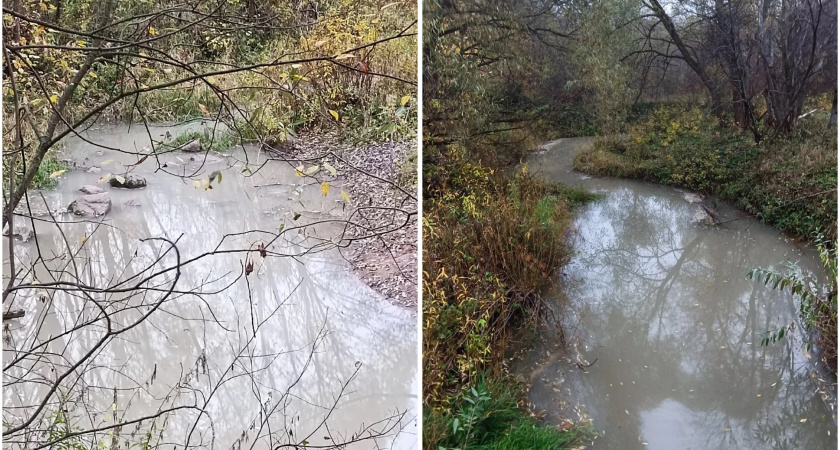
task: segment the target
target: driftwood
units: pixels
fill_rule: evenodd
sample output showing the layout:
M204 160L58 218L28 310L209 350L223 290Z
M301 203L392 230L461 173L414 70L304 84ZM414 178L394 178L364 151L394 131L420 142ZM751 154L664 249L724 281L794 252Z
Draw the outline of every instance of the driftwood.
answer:
M3 321L5 321L20 318L25 316L25 312L22 308L17 310L13 310L6 312L3 313Z

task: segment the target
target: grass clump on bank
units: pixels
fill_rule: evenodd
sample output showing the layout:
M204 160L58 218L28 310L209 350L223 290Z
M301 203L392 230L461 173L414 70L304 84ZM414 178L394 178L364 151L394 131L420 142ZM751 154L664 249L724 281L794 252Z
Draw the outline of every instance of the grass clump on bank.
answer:
M426 449L450 448L559 448L532 446L540 442L549 444L575 441L570 432L543 428L532 421L526 421L526 413L515 406L513 391L502 389L506 378L501 372L501 363L507 338L523 320L536 320L540 301L536 291L550 281L551 275L570 259L571 253L567 240L573 204L591 199L590 195L535 179L524 169L513 175L504 175L479 163L468 162L460 156L457 147L444 158L450 163L424 166L424 179L435 179L424 196L423 314L424 412L427 423L424 427L424 445ZM514 418L507 420L505 433L478 435L478 431L462 434L454 423L477 388L484 385L487 394L485 418L514 413Z
M499 380L490 382L482 378L476 384L458 395L452 402L452 411L442 415L431 414L428 410L424 410L424 440L433 441L425 447L436 450L472 449L501 450L510 450L526 448L536 450L553 450L570 447L586 436L589 430L571 428L566 431L549 426L542 425L535 419L523 413L516 400L523 395L519 386Z
M747 135L732 129L720 127L715 120L702 113L698 107L672 105L654 110L631 127L627 139L602 138L589 150L577 156L574 169L593 175L633 178L669 185L684 187L723 198L740 209L755 215L762 221L790 234L807 239L819 231L830 240L837 239L837 132L826 127L827 114L814 114L803 119L794 135L787 137L768 138L757 144Z

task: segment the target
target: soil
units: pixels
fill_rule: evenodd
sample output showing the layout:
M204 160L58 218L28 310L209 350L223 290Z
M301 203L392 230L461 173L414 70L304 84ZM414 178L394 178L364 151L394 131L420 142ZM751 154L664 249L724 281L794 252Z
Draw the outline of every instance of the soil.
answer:
M400 173L415 172L415 167L400 168L400 164L415 164L406 160L408 155L417 152L417 141L387 142L357 146L341 143L338 135L320 134L300 134L292 146L286 146L277 152L279 156L291 161L313 157L332 151L350 165L346 165L338 161L330 162L337 170L344 183L342 187L350 196L353 205L398 208L402 210L415 212L404 226L405 216L380 210L366 210L353 220L367 223L367 227L379 230L393 230L376 237L353 241L349 247L342 249L342 255L352 266L355 273L367 284L394 304L413 309L417 307L418 277L417 268L418 210L416 180L401 180ZM397 185L415 198L409 197L397 187L372 177L368 173Z

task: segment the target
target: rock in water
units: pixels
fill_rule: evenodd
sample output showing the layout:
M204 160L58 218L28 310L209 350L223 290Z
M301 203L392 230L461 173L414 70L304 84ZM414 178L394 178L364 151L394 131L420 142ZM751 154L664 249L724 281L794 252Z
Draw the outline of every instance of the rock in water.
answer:
M191 153L198 153L203 151L200 141L197 139L188 142L177 149Z
M14 226L14 230L12 234L14 238L21 240L22 242L26 242L34 236L33 230L29 227L25 225L16 225ZM8 236L8 223L3 230L3 236Z
M299 140L293 136L287 134L284 136L271 136L266 139L264 143L263 148L268 151L277 151L284 152L294 150Z
M130 174L122 177L122 182L116 177L112 177L109 182L111 186L119 188L133 189L146 187L147 183L145 179L139 176Z
M82 193L88 194L99 194L105 192L101 187L93 185L86 185L79 189Z
M72 202L68 207L68 211L72 212L75 215L85 217L95 217L105 215L111 208L112 203L108 193L102 192L104 193L84 195Z

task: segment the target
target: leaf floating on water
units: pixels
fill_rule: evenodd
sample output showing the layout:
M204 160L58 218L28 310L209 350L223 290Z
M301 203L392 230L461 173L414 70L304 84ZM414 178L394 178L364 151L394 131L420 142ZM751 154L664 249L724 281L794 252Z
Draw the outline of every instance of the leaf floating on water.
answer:
M246 264L245 269L245 274L246 276L250 275L253 271L254 267L253 268L253 263L252 261L248 261Z
M807 422L807 418L804 418L802 419L798 422L803 423Z
M198 180L194 180L193 183L194 188L197 189L201 186L201 184Z
M298 176L302 176L304 175L303 170L304 172L304 167L305 166L301 165L295 168L295 175Z
M301 214L299 213L295 213L293 217L293 220L296 221L301 217Z
M100 166L104 166L109 164L113 162L114 161L110 159L105 161L104 161L100 163Z
M52 179L56 178L60 176L64 173L66 172L66 168L65 170L60 170L53 172L49 175L49 178Z
M323 166L330 174L334 176L337 174L337 170L334 167L327 163L324 163Z
M305 172L303 172L307 175L311 175L317 172L318 172L319 168L318 166L312 166L308 168L307 168Z
M108 181L110 179L111 175L112 174L108 173L99 178L98 181L100 183Z
M351 204L351 200L349 195L346 192L342 191L341 192L341 196L349 206Z
M757 396L755 397L760 398L761 396L761 394L757 394Z
M326 197L328 194L330 190L330 186L328 183L324 182L322 182L320 188L322 195Z

